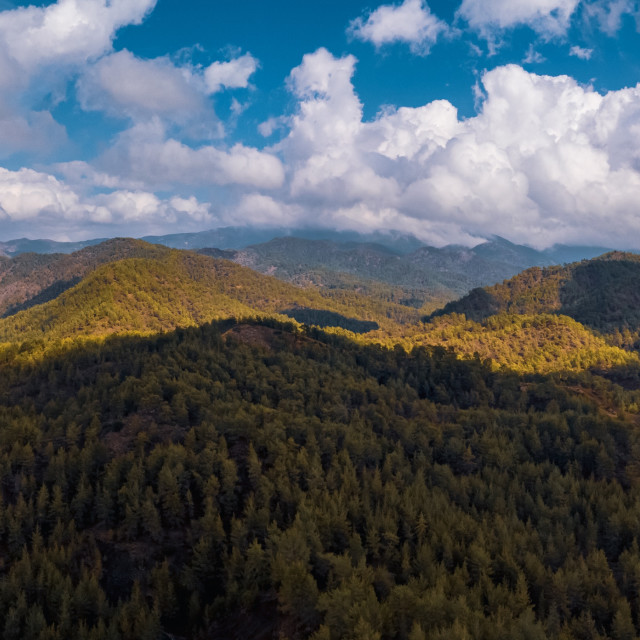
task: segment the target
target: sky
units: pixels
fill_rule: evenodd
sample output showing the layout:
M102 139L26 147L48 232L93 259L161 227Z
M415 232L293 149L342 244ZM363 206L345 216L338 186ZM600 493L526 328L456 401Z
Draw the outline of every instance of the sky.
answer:
M0 241L21 237L74 240L121 235L136 237L235 226L387 230L411 233L430 245L473 244L494 234L542 249L557 243L640 249L640 0L408 0L386 3L334 0L67 0L29 3L0 0Z

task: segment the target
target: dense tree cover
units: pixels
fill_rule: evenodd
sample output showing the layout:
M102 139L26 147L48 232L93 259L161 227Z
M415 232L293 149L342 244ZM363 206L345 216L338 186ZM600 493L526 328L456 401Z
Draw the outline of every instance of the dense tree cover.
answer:
M500 284L472 291L460 300L449 303L441 310L435 312L433 317L453 313L461 313L477 321L499 313L526 314L557 313L569 316L589 327L606 332L625 329L640 330L640 291L637 286L640 275L640 256L621 252L612 252L595 259L563 266L545 268L533 267Z
M161 259L170 253L169 249L129 238L115 238L70 254L47 254L25 253L10 259L0 260L0 316L11 315L19 311L51 300L76 284L89 273L105 263L132 257L143 257Z
M408 348L420 345L439 345L453 348L457 353L471 357L475 352L483 358L491 358L495 366L504 367L521 372L581 371L595 367L607 368L640 362L637 353L623 350L622 343L611 345L609 340L587 329L581 324L566 316L546 314L530 315L500 314L491 316L480 323L469 320L463 315L453 314L438 318L418 328L407 327L403 336L398 342Z
M234 316L252 316L266 312L275 316L294 306L321 309L362 321L377 322L391 334L397 333L400 323L419 321L418 311L403 305L369 298L354 292L326 296L315 290L300 288L227 261L198 255L194 253L159 248L165 253L162 258L130 258L104 264L85 277L79 284L50 301L0 320L0 342L49 340L115 333L151 333L173 329L180 326L194 326L208 321Z
M269 321L237 327L230 321L146 338L116 337L80 346L51 348L43 359L28 364L6 350L0 373L0 634L4 638L161 638L165 633L180 637L358 639L633 639L640 634L640 457L639 394L588 373L525 377L497 371L479 358L463 361L444 348L386 349ZM620 380L633 381L638 368L619 372Z
M464 316L450 315L425 324L419 321L419 310L390 300L340 289L327 292L300 288L227 261L164 248L164 259L132 258L101 265L74 287L48 302L0 320L0 341L10 345L9 352L21 351L24 357L36 357L54 341L120 333L149 334L231 317L253 317L264 314L283 321L288 314L303 323L329 327L361 342L375 343L390 347L399 344L409 351L419 345L453 346L459 354L492 358L496 366L505 366L521 372L544 372L556 370L582 370L589 367L620 365L637 360L637 355L621 349L635 340L634 335L613 335L608 342L567 317L547 315L529 316L493 316L481 324L466 320Z

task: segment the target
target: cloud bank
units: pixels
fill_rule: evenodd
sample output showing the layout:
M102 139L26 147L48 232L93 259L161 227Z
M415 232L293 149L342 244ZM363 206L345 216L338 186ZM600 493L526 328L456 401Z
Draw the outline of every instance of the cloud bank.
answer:
M533 74L516 65L498 67L482 76L485 98L477 117L460 119L454 106L446 101L437 101L418 108L401 108L382 111L373 121L363 122L362 106L351 82L356 62L352 56L337 58L322 49L304 57L302 64L290 73L289 88L299 102L288 136L273 149L283 158L287 181L272 201L280 203L280 211L300 211L299 222L322 221L329 226L353 226L358 221L366 227L401 228L434 242L469 241L470 237L493 233L542 247L557 242L587 242L625 246L640 232L637 203L640 199L640 86L602 95L567 76L552 77ZM241 214L252 220L245 207Z
M215 112L223 92L244 91L250 95L260 62L249 53L204 64L168 56L145 59L126 49L114 51L113 42L119 27L140 23L155 5L155 0L60 0L52 5L0 11L0 159L26 154L39 160L38 168L0 168L0 222L6 238L22 233L56 236L165 233L173 223L187 229L232 224L315 226L355 229L394 229L413 233L430 244L469 243L493 233L540 247L557 242L640 247L640 85L602 94L568 76L538 75L513 64L493 68L479 77L476 115L462 119L453 103L441 99L419 106L388 106L367 119L353 81L359 61L352 55L336 56L323 47L305 55L284 81L291 103L257 127L265 138L263 145L243 143L229 135L230 124L244 108L233 93L226 96L229 118L223 123ZM562 38L578 13L607 32L618 29L624 16L638 10L637 0L533 0L462 0L456 20L490 39L506 30L528 25L543 39ZM400 4L385 4L350 23L349 34L379 49L391 43L406 43L415 54L425 55L438 39L453 33L421 0L405 0ZM56 153L71 146L66 130L51 114L71 86L81 109L109 117L120 124L92 157L46 164ZM595 51L561 40L564 54L587 61ZM527 63L540 62L536 38L526 55Z

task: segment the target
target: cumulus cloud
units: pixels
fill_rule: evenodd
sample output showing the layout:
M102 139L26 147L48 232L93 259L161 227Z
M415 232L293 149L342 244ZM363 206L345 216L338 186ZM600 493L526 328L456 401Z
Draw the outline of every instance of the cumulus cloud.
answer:
M85 236L87 229L93 228L98 233L128 232L140 225L139 229L164 228L166 224L179 223L186 225L211 222L213 218L209 204L199 202L193 197L188 198L174 197L163 199L152 193L139 190L117 190L88 197L52 175L28 169L12 171L0 167L0 217L6 237L13 233L28 232L30 236L36 227L40 233L48 233L50 237L59 237L61 225L65 236Z
M39 66L49 66L55 64L78 64L99 56L110 50L115 33L122 25L139 24L154 7L157 0L59 0L55 3L44 7L28 6L0 13L0 42L7 53L23 70L30 71Z
M182 69L174 65L170 59L165 57L149 60L140 59L127 50L122 50L102 58L95 64L88 68L78 84L80 101L85 110L105 110L114 115L129 115L133 117L168 116L179 120L186 114L202 113L205 109L204 97L188 69Z
M208 144L192 147L167 135L162 122L156 118L146 122L137 124L119 135L113 145L91 164L79 161L55 164L55 170L72 184L84 187L158 190L186 187L242 186L270 190L280 187L285 179L282 161L272 153L237 143L228 147L220 147Z
M254 199L252 208L243 201L237 212L238 219L261 220L272 214L277 221L297 217L298 224L311 223L349 228L370 227L407 230L432 243L463 242L492 233L506 236L516 241L542 246L558 242L588 242L624 246L640 232L636 202L640 201L640 86L602 95L566 76L551 77L529 73L517 65L501 66L483 75L483 96L477 116L460 120L453 104L439 100L417 108L387 108L371 121L363 120L362 106L351 81L356 61L349 55L338 59L322 48L304 57L302 64L290 73L289 88L298 101L298 110L289 123L289 134L272 149L283 158L286 175L285 183L266 199Z
M66 142L65 129L55 121L49 112L43 109L43 104L51 104L64 98L68 79L85 65L110 51L117 30L124 25L140 23L146 14L153 9L156 0L61 0L43 7L28 6L0 12L0 157L7 157L20 151L43 157Z
M478 31L486 37L491 37L496 30L500 31L522 25L527 25L543 36L551 38L564 35L569 27L572 16L581 0L464 0L457 12L457 16L467 21L470 27Z
M258 68L258 61L251 54L247 53L242 56L226 62L217 61L208 66L204 71L204 80L209 93L215 93L219 91L224 87L229 89L234 88L246 88L249 84L249 79Z
M576 45L571 47L569 52L571 56L576 57L583 60L590 60L593 53L593 49L585 48Z
M382 5L368 15L365 21L361 16L355 19L349 24L348 33L355 38L372 43L376 48L396 42L408 43L414 53L427 54L440 36L449 32L449 26L430 12L430 8L424 0L405 0L401 5Z
M141 59L125 49L105 56L87 67L77 83L79 100L83 109L103 111L115 117L125 117L139 123L154 118L161 118L170 123L181 125L191 138L210 139L224 136L224 128L215 115L208 96L225 88L229 89L247 87L249 78L258 66L257 61L249 53L227 62L216 62L205 68L186 63L177 64L167 56L153 59ZM236 116L244 108L235 98L232 104L232 111Z

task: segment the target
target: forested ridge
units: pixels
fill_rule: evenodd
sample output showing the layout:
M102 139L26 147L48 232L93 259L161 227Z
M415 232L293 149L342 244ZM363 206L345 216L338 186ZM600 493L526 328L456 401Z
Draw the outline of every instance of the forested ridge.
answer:
M491 358L496 367L504 366L520 372L542 372L615 366L639 361L636 352L627 348L636 341L636 333L628 330L604 337L566 316L550 316L548 312L527 315L511 314L491 316L479 323L460 315L452 314L426 322L421 322L421 311L411 305L409 290L390 291L385 284L373 284L353 290L295 286L225 260L138 243L115 242L110 248L101 245L78 252L86 257L97 250L101 260L113 255L152 251L143 257L128 257L95 265L84 278L52 299L0 320L0 348L36 357L60 339L70 342L91 337L124 334L144 335L231 317L253 317L266 314L281 321L290 316L302 323L319 325L364 344L375 343L391 348L398 344L409 350L416 345L439 345L452 347L465 358L477 353L484 358ZM625 307L613 305L610 314L625 314ZM76 259L74 254L62 258Z
M635 638L638 634L640 491L638 409L640 394L587 373L527 377L497 372L480 359L464 361L445 349L388 350L264 320L240 325L228 321L147 338L118 337L50 354L40 362L2 365L1 400L0 618L3 638L159 638L163 633L190 638L591 638ZM636 374L630 369L616 374L628 381Z
M543 268L533 267L502 283L474 290L459 300L451 302L432 315L437 316L452 313L464 313L469 319L482 320L492 315L505 312L513 314L557 313L569 316L589 327L604 331L640 328L640 295L637 284L640 277L640 255L622 252L611 252L597 258L574 263L568 265Z
M402 299L409 293L373 283L359 292L297 287L224 260L194 254L126 242L88 249L81 261L87 275L42 304L30 297L24 310L0 320L0 638L98 639L187 638L354 640L635 639L640 637L640 367L634 341L635 292L616 302L609 294L621 272L628 286L636 281L634 260L618 254L575 266L529 272L496 288L514 301L539 300L496 307L497 314L473 318L453 313L422 323L419 310ZM591 329L561 312L571 300L583 314L598 310ZM30 277L25 263L1 262L16 283ZM53 280L73 274L54 259Z

